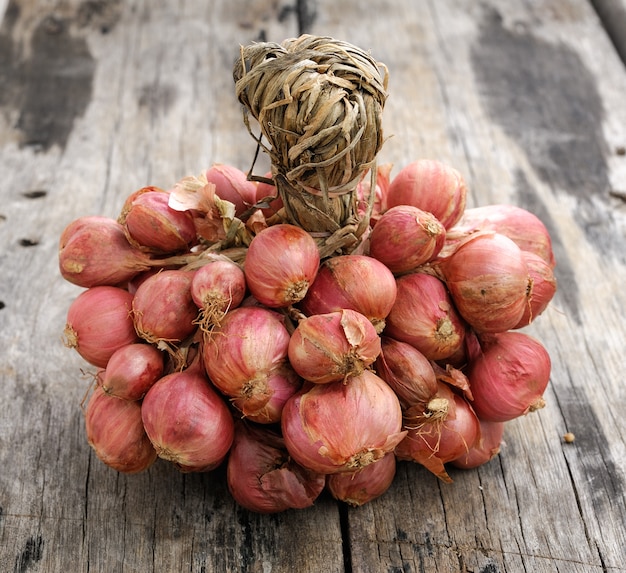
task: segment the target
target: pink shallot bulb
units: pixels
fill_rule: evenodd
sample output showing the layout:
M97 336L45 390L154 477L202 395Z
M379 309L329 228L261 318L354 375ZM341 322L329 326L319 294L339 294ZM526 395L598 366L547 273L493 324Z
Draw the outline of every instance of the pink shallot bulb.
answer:
M221 322L204 341L203 354L204 367L213 384L224 394L230 398L233 403L247 418L264 423L275 423L279 421L284 404L301 386L301 380L288 363L287 356L290 337L281 315L265 308L252 306L237 308L227 313Z
M296 463L289 455L280 434L265 426L258 426L238 420L235 427L235 437L229 454L227 468L227 482L229 491L237 503L248 510L260 513L274 513L292 509L300 509L311 507L325 486L325 475L305 469Z
M457 223L463 214L465 209L467 190L464 179L457 170L437 160L425 159L420 159L403 167L391 181L387 195L387 209L399 205L410 205L431 213L448 229Z
M548 352L540 342L526 333L515 331L509 331L490 335L482 335L481 340L481 352L470 362L467 373L473 396L472 404L479 417L484 420L504 422L545 407L543 394L548 384L551 370L551 361Z
M98 458L111 468L124 473L138 473L150 467L156 459L157 454L146 434L142 421L141 407L139 402L131 402L107 395L101 387L97 386L88 403L85 413L85 420L87 439L88 443L94 450Z
M252 295L261 303L272 308L287 307L302 300L315 279L320 263L320 257L316 243L309 233L297 226L288 224L279 224L268 227L256 235L251 242L247 252L244 269L247 285Z
M215 391L206 377L196 367L188 370L178 371L164 376L151 387L144 398L141 407L143 423L147 434L159 457L173 463L183 472L204 472L213 470L224 460L232 444L234 433L234 421L231 413L222 397Z
M68 310L66 323L64 331L65 345L76 350L84 360L100 368L105 368L112 355L119 349L138 340L131 316L133 295L121 288L110 286L96 286L83 291L71 304Z
M347 380L348 377L358 375L367 367L375 361L380 352L381 346L380 339L372 323L362 314L348 308L330 313L314 315L301 320L291 336L288 349L289 362L297 373L306 380L317 383L324 383Z
M123 225L131 242L146 251L161 254L166 254L186 251L197 241L197 236L193 216L189 211L181 211L172 209L169 205L169 192L155 187L144 187L131 195L127 198L118 219L119 223Z
M385 264L395 275L403 274L414 271L421 265L435 258L443 247L446 233L444 226L430 213L409 205L399 205L388 210L380 217L369 238L369 255Z
M389 452L379 460L353 472L332 474L327 476L326 487L334 498L356 508L383 495L390 488L396 473L396 458L393 452Z
M430 360L445 360L457 354L462 348L466 330L465 324L458 313L444 283L436 277L421 273L412 273L398 278L396 300L387 318L387 325L384 333L392 338L412 345Z
M364 255L351 254L333 257L325 261L320 267L314 282L309 288L307 295L298 306L307 315L323 314L344 309L354 310L366 316L372 323L379 334L384 328L386 319L396 299L396 281L390 270L381 262L371 257Z
M375 462L394 449L407 433L402 430L402 414L400 404L394 392L384 381L371 371L365 370L361 375L348 379L347 383L311 384L288 400L285 406L281 420L282 433L289 453L299 464L313 471L328 474L357 470Z

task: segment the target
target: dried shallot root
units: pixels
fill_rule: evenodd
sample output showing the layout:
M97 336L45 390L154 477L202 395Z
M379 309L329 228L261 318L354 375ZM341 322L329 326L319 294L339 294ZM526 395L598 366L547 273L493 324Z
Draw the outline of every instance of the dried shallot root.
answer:
M96 457L114 470L130 474L148 470L154 463L171 464L181 472L211 472L222 466L233 500L250 511L268 513L311 507L324 490L341 503L357 506L376 500L392 486L398 463L416 463L444 482L485 463L502 454L507 422L543 409L551 371L550 355L540 341L523 331L546 312L557 290L554 255L548 229L536 215L518 206L500 205L466 208L468 187L460 171L434 158L418 159L394 171L392 163L376 164L382 144L381 114L387 95L386 69L360 48L329 38L306 35L280 44L260 43L243 48L234 68L235 94L244 107L244 124L253 135L252 120L258 122L257 147L270 156L271 168L262 178L217 161L198 175L184 177L165 189L149 186L129 191L117 218L87 215L70 222L58 241L60 275L80 290L68 309L63 341L96 371L84 415L86 438Z

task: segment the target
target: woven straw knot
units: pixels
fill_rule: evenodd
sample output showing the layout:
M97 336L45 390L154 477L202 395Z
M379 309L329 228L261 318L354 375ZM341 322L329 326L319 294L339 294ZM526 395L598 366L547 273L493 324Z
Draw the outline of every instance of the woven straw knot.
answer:
M382 126L382 112L387 95L387 70L366 52L348 43L327 37L304 35L281 43L258 43L241 48L241 55L233 70L237 97L244 107L244 121L250 130L249 115L255 118L260 126L261 137L254 137L271 158L273 176L284 203L288 220L310 231L334 233L347 224L356 224L354 191L366 172L372 168L383 143Z

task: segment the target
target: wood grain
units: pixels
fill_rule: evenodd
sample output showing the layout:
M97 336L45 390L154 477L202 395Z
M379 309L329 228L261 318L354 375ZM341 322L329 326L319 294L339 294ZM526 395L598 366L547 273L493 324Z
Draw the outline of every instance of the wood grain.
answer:
M157 3L145 1L14 0L7 2L0 30L0 266L0 572L57 571L426 572L626 572L626 387L623 383L626 293L626 222L623 192L626 188L626 70L591 3L583 0L540 0L530 3L459 0L410 2L387 0L361 1L192 0ZM57 239L67 223L85 213L116 216L127 194L148 183L165 187L218 161L248 170L255 150L234 97L231 69L240 45L256 40L280 41L303 32L331 35L364 47L389 67L390 83L384 123L388 138L379 160L400 167L418 157L434 157L453 164L468 180L471 204L516 203L538 214L551 230L557 261L559 292L551 306L528 331L546 344L554 365L545 409L507 424L503 452L489 464L473 471L450 470L454 483L445 485L416 464L401 463L393 486L383 497L358 509L348 508L325 495L309 510L262 517L236 507L225 488L223 469L207 475L182 475L163 462L136 477L117 474L99 462L86 444L80 403L91 380L81 359L61 344L66 309L80 290L62 281L57 269ZM565 431L576 434L573 444L562 441Z

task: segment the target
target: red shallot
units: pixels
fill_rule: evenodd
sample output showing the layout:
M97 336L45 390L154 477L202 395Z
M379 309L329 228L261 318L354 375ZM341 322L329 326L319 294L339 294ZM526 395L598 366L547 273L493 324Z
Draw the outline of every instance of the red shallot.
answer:
M479 436L480 427L478 417L467 401L460 395L455 393L445 384L440 382L438 393L421 413L412 412L410 417L405 415L404 428L408 430L408 434L396 448L395 452L398 459L418 462L445 482L452 481L445 469L444 464L459 458L473 447Z
M524 312L521 319L514 328L521 328L529 324L546 309L556 292L557 288L557 281L555 277L553 269L545 260L535 253L528 251L522 251L523 257L525 261L529 272L530 284L527 300Z
M196 327L195 322L199 311L191 296L191 283L194 275L194 271L164 270L149 277L137 288L133 301L133 309L132 313L136 330L140 337L151 343L158 343L162 341L176 343L181 341L193 333Z
M197 321L204 332L209 332L215 325L219 325L221 320L227 312L239 306L243 300L246 292L246 283L243 271L238 265L227 258L213 260L196 270L191 282L191 295L200 312Z
M284 324L282 316L275 312L261 307L250 306L237 308L227 313L218 327L214 328L203 344L203 358L206 371L213 384L224 394L232 399L234 404L247 417L259 422L274 423L279 422L284 402L300 388L301 380L293 371L287 362L287 355L290 336Z
M162 352L150 344L134 343L122 347L115 351L109 360L102 376L101 386L105 393L123 399L133 401L140 400L154 383L162 376L164 369L164 358Z
M273 308L290 306L303 299L316 276L320 262L320 257L316 243L309 233L297 226L288 224L278 224L266 228L254 237L249 246L244 267L247 284L252 295L262 304Z
M361 313L347 308L339 311L303 318L291 336L288 349L289 362L297 373L303 378L312 382L321 383L344 381L350 376L356 376L376 360L381 348L380 339L372 323Z
M120 472L127 473L137 473L145 470L153 464L157 457L156 452L146 434L142 421L141 405L137 402L126 401L106 394L101 387L97 386L90 398L85 413L85 424L88 443L94 450L98 458L108 466Z
M387 336L382 336L382 350L376 361L376 372L396 393L403 409L418 405L426 406L438 391L437 379L431 362L420 352L410 344L393 339Z
M467 189L464 179L457 170L437 160L421 159L404 166L391 181L387 195L387 208L399 205L411 205L431 213L448 229L457 223L465 209Z
M214 390L208 380L194 365L189 370L179 371L164 376L151 387L145 396L141 405L143 423L148 436L160 458L173 462L183 472L205 472L216 468L225 458L231 446L234 435L234 421L231 413L222 397Z
M325 476L302 467L290 458L281 435L265 426L254 426L243 421L236 422L234 441L229 454L227 468L227 482L230 493L238 504L251 511L262 513L274 513L292 509L302 509L312 505L325 486Z
M555 265L555 260L550 235L544 223L533 213L523 208L514 205L500 204L494 204L466 209L460 221L448 232L447 241L453 246L471 234L488 231L499 233L506 236L512 240L524 251L532 252L544 259L553 269Z
M313 471L328 474L357 470L375 462L394 449L407 433L402 430L402 413L398 399L393 391L384 381L371 371L366 370L358 376L350 378L346 384L340 381L327 384L309 384L287 401L281 420L282 431L288 451L295 461Z
M457 309L462 317L478 332L503 332L515 327L521 319L528 302L528 297L531 285L528 267L521 250L512 240L501 234L489 232L475 235L466 240L448 257L441 260L440 265L447 286Z
M142 250L162 254L174 253L188 250L197 239L193 216L189 211L181 211L172 209L169 205L169 192L155 187L145 187L128 196L117 221L123 225L131 242Z
M473 396L472 404L479 417L484 420L504 422L544 407L543 394L548 384L551 370L551 361L548 352L540 342L526 333L514 331L482 336L480 340L482 352L472 360L467 373Z
M466 329L465 324L458 314L443 282L434 276L421 273L412 273L398 278L396 300L387 318L385 334L397 340L411 344L430 360L443 360L453 356L462 348Z
M452 466L462 469L471 469L477 467L486 463L495 457L500 451L505 424L502 422L492 422L484 420L479 420L480 426L479 438L473 446L459 457L451 462Z
M257 191L256 186L253 182L248 180L246 174L242 171L232 166L224 164L214 164L206 171L205 175L208 182L215 185L215 192L220 199L228 201L234 204L235 208L235 213L238 217L249 208L256 203L256 195Z
M303 301L298 306L307 315L322 314L345 309L352 309L364 315L372 322L379 334L384 328L386 319L396 299L396 282L392 273L383 263L369 256L352 254L332 257L324 262L320 267L316 278Z
M385 212L378 220L369 237L369 255L385 264L396 275L414 271L421 265L431 260L439 253L443 246L445 238L445 227L430 213L409 205L398 205Z
M379 497L387 491L391 485L396 473L396 458L393 452L389 452L377 461L353 472L339 473L328 475L326 481L326 486L328 490L335 499L342 501L353 507L358 507Z
M115 351L138 340L131 315L133 295L121 288L110 286L96 286L83 291L71 304L68 310L66 323L64 331L65 346L76 349L83 359L98 367L105 368L109 360Z
M134 248L129 242L121 225L113 219L97 216L86 216L75 220L66 227L60 238L58 258L60 272L64 279L76 285L87 288L103 285L114 286L126 282L141 272L151 268L152 263L148 255Z

